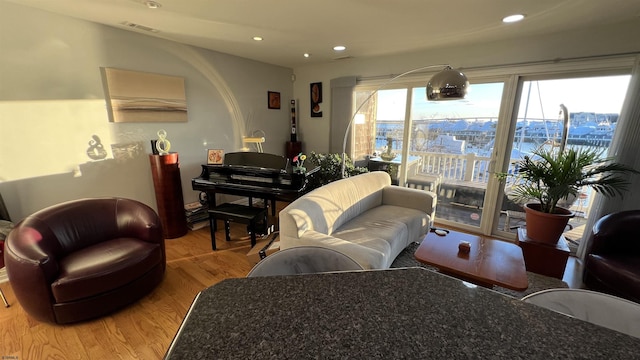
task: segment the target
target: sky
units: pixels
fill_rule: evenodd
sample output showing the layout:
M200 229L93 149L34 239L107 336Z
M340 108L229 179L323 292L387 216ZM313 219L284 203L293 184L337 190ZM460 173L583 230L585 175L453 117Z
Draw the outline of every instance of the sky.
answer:
M559 119L560 104L564 104L570 112L619 113L622 106L630 78L629 74L622 76L594 77L586 78L530 81L524 82L519 117L523 116L528 97L527 118L538 118ZM414 119L429 118L461 118L490 117L497 118L503 85L499 83L486 83L484 84L471 84L467 97L462 100L431 102L426 101L424 88L414 88L412 113ZM406 91L402 89L387 90L383 89L378 92L379 103L378 108L378 119L391 120L404 120L404 116L406 97Z

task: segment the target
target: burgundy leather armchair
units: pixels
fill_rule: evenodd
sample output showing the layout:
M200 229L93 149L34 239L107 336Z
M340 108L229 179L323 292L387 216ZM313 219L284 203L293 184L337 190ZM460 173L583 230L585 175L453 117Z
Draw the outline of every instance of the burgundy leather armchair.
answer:
M139 299L156 287L162 280L166 265L165 248L160 221L157 214L148 206L137 201L119 198L78 199L38 211L17 224L5 241L5 260L8 277L17 299L26 312L37 320L62 324L85 320L101 316L111 312Z
M586 254L583 278L585 285L590 289L607 293L640 303L640 210L629 210L606 215L598 220L594 225Z

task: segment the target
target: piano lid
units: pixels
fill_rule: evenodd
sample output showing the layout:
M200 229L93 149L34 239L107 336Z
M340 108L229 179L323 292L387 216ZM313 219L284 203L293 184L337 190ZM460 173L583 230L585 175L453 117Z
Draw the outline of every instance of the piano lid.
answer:
M284 156L266 153L248 152L234 152L225 154L224 159L224 165L235 167L249 167L280 170L280 172L286 172L288 161Z

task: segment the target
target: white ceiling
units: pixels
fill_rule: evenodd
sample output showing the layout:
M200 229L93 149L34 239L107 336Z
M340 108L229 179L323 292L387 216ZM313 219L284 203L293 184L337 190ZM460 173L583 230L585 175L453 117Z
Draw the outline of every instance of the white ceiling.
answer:
M640 21L640 0L458 0L454 1L420 0L157 0L162 7L150 10L145 4L146 0L4 0L95 22L286 67L295 67L310 63L326 62L345 57L359 58L429 49L443 46L495 41L525 36L576 30L621 22ZM526 18L519 23L503 24L501 18L514 13L526 14ZM155 33L126 27L120 24L125 21L156 29ZM346 45L348 50L338 53L331 49L336 45ZM264 41L259 42L252 40L252 36L262 36ZM304 52L311 53L311 58L303 58Z

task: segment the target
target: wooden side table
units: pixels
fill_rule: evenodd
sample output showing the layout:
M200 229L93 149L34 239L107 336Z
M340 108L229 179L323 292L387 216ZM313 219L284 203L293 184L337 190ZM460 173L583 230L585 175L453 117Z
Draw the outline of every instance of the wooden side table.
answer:
M526 269L532 272L551 277L562 279L566 266L570 250L565 239L562 235L556 245L535 242L526 236L526 230L522 228L518 228L517 237L518 244L522 249L525 261Z
M185 213L178 157L178 153L170 153L165 155L158 155L150 154L149 156L158 211L162 224L164 237L168 239L181 237L187 233L187 225Z

